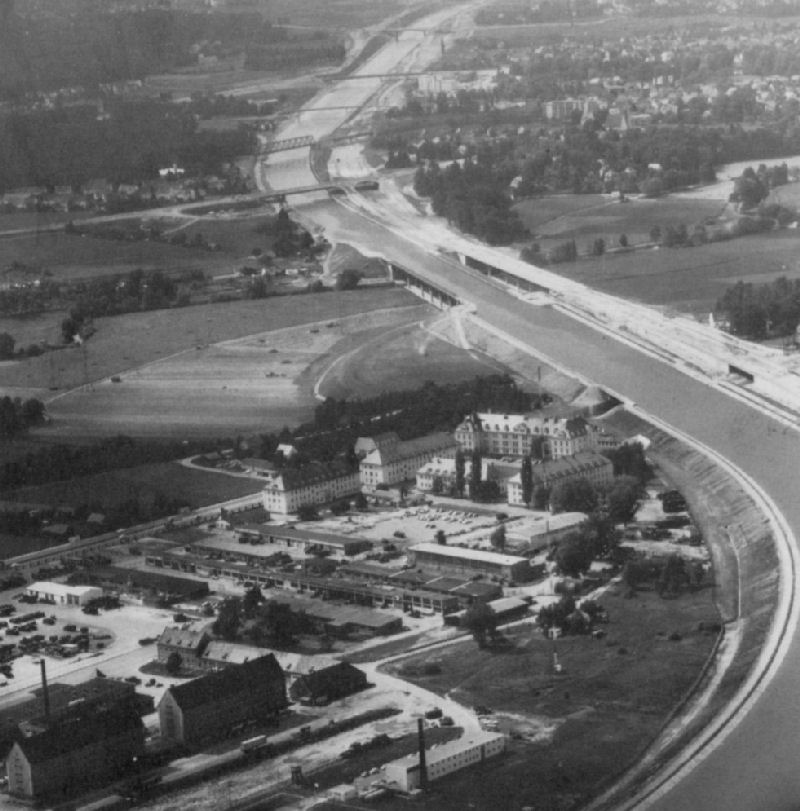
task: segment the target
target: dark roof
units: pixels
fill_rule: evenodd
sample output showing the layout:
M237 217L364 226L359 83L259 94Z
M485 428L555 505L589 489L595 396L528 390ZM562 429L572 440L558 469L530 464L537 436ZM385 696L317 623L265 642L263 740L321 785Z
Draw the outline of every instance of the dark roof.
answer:
M185 683L172 686L168 691L183 710L192 709L208 704L212 704L225 695L244 693L254 694L267 691L273 682L280 682L281 691L284 695L285 677L274 655L274 653L239 665L233 665Z
M83 707L101 704L108 706L124 700L126 696L133 696L136 690L132 684L115 679L95 678L77 685L54 683L48 686L51 717L57 718L69 712L69 704L83 699ZM16 734L20 723L28 721L43 723L44 707L40 688L33 692L36 697L24 699L0 709L0 758L4 757Z
M132 696L110 706L99 706L89 707L85 712L57 720L44 731L29 737L19 735L16 739L27 759L31 763L51 760L69 751L74 751L99 741L115 738L124 733L138 730L143 732L143 727L136 703Z
M331 666L310 672L301 677L304 684L312 695L317 696L337 692L337 688L343 685L348 686L354 683L366 684L366 676L364 672L347 662L341 662Z
M315 484L329 481L358 473L358 469L354 469L343 460L335 460L329 463L312 462L300 468L284 468L277 478L282 479L284 490L292 490Z

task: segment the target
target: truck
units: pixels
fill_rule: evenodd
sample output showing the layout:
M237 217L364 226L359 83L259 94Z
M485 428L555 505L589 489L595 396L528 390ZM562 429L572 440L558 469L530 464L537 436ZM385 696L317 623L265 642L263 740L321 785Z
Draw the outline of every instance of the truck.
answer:
M268 740L267 736L262 734L248 739L241 742L240 749L243 753L249 753L256 752L267 747Z

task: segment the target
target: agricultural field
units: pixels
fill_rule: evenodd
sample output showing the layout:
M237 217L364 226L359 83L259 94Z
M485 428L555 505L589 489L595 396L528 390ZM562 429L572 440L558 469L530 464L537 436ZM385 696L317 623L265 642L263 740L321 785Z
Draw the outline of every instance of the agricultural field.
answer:
M798 237L793 230L754 235L694 248L651 248L594 258L582 258L576 262L553 265L549 270L607 293L651 304L664 306L706 318L727 286L739 281L759 283L771 281L781 276L796 278L800 275L800 263L797 256Z
M239 301L127 314L95 320L96 333L81 348L74 346L24 361L7 363L0 367L0 381L5 388L35 391L38 396L55 396L46 391L52 386L66 390L135 368L196 347L328 318L343 317L363 312L418 304L418 299L397 288L380 288L245 301Z
M269 7L270 18L279 23L322 29L342 28L350 30L374 25L389 17L400 13L414 4L408 0L375 0L367 4L360 0L272 0Z
M710 588L671 599L662 599L653 592L641 592L631 601L612 591L599 598L611 617L605 638L563 637L557 643L558 660L564 669L559 676L552 673L553 644L533 625L520 626L506 634L511 645L497 650L480 650L473 640L414 656L385 667L394 674L467 705L485 705L493 709L498 728L513 734L510 751L484 774L465 772L436 784L434 795L422 801L421 809L462 809L472 802L475 807L519 808L526 805L545 808L565 808L579 805L639 757L699 675L715 644L715 633L697 630L699 622L719 623ZM433 675L419 675L427 663Z
M387 389L414 387L429 379L447 382L497 370L499 365L474 359L465 352L427 334L419 326L420 321L434 317L427 306L415 303L408 306L307 323L302 326L274 330L190 350L121 375L118 383L110 380L74 391L49 403L48 411L53 421L48 431L104 434L121 432L153 436L211 436L242 432L276 431L311 418L319 396L351 397L368 396Z
M163 243L146 241L128 242L99 239L60 232L51 232L0 239L0 269L16 262L50 271L52 280L56 282L127 273L138 268L180 270L201 269L210 272L220 272L219 267L226 262L217 254L195 248L184 248Z
M625 233L631 246L651 242L650 231L653 226L659 226L663 232L667 226L676 226L682 223L691 231L693 225L725 214L726 204L722 201L699 199L688 200L667 196L656 199L629 199L624 203L619 202L617 195L579 195L563 194L530 199L520 203L515 208L523 222L544 248L569 239L576 239L579 252L597 237L602 237L609 248L617 246L620 235Z

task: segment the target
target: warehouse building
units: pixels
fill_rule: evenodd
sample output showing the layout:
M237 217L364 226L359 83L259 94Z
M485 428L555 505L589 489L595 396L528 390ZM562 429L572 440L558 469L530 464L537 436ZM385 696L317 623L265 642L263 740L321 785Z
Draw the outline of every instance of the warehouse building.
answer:
M530 599L512 596L490 601L487 604L494 614L498 624L510 622L528 616L530 609ZM445 625L460 626L468 609L464 609L444 616Z
M161 736L190 747L227 737L248 723L275 723L288 704L284 674L274 656L270 654L246 663L214 671L191 681L171 686L164 694L158 706Z
M505 736L498 733L483 732L476 735L455 740L427 750L425 754L427 781L432 782L462 769L480 764L492 757L502 754L505 750ZM400 791L408 793L420 788L422 781L419 754L412 754L386 764L384 771L387 783L394 784Z
M25 588L25 594L41 602L48 602L60 605L69 605L82 606L93 600L103 596L103 589L93 586L72 586L54 582L38 581Z
M450 573L474 574L478 573L488 577L501 577L513 582L525 582L531 578L530 565L527 558L476 549L430 543L422 543L408 547L409 562L414 566L424 569L434 569Z
M289 694L292 699L303 704L323 705L350 695L365 689L369 686L366 674L361 670L346 662L339 663L298 676L289 689Z

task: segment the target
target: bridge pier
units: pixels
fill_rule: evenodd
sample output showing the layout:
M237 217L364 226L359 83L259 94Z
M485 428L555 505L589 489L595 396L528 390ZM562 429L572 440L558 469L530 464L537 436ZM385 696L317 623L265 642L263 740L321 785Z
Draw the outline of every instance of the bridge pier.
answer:
M463 303L457 297L417 277L413 273L402 267L390 262L389 264L390 278L394 283L405 286L410 292L441 310L447 310Z

